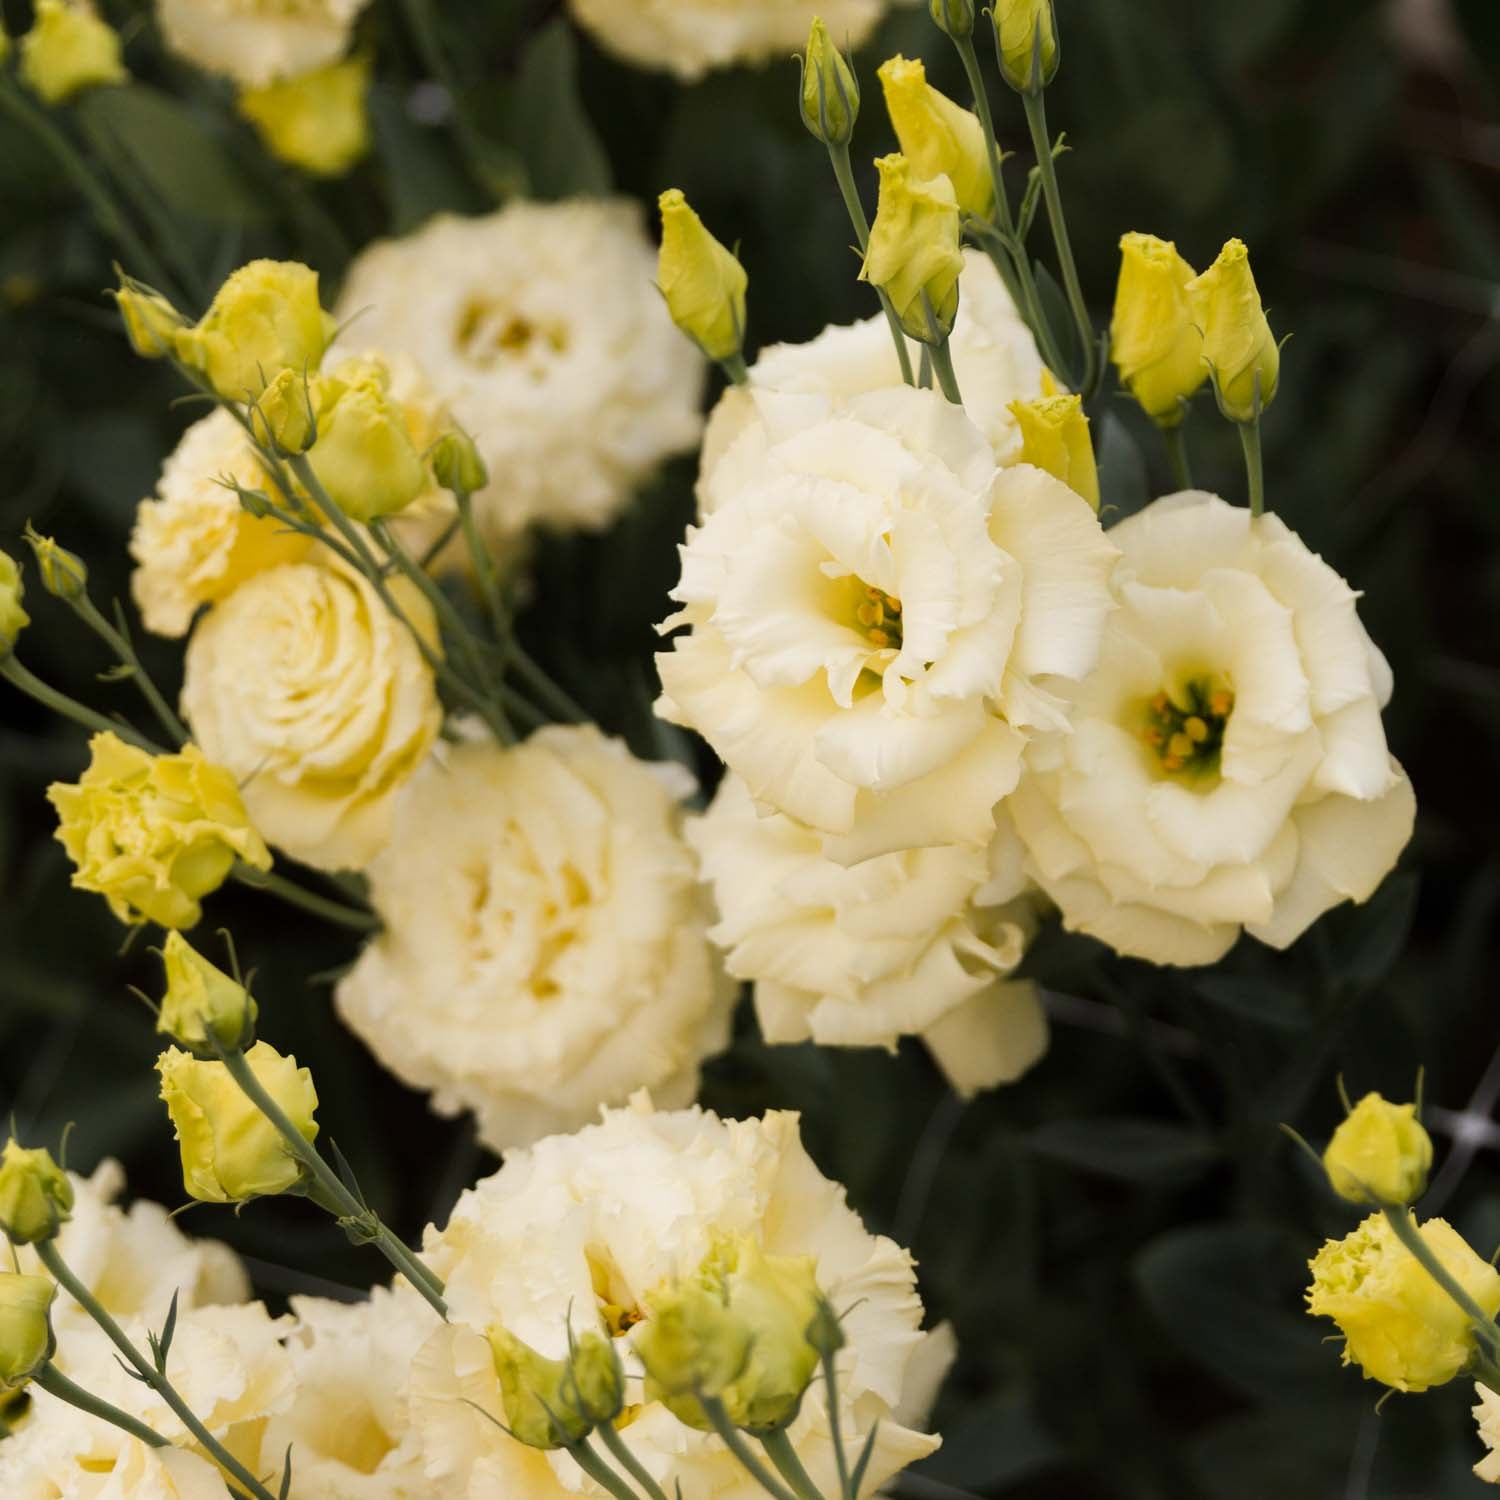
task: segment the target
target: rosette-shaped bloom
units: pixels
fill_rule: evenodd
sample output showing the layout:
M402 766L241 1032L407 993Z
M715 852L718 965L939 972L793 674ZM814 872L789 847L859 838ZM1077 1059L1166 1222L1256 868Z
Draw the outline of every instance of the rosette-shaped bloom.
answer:
M1081 677L1093 667L1110 598L1106 580L1115 557L1089 505L1068 487L1029 465L997 471L988 441L962 412L933 392L902 387L846 400L755 393L765 432L745 463L726 455L711 475L718 504L682 547L683 572L672 596L684 607L661 628L688 627L657 660L664 691L658 711L702 734L760 803L822 832L825 853L845 864L897 849L990 842L996 803L1016 785L1025 729L1064 722L1052 680Z
M694 1097L700 1060L725 1042L730 998L706 935L709 916L692 855L682 838L679 802L693 791L691 779L678 768L643 763L589 726L543 729L519 747L502 749L487 739L458 746L418 774L400 799L391 843L369 868L372 901L385 926L337 988L339 1013L383 1061L408 1083L432 1089L438 1110L474 1110L482 1139L498 1149L591 1120L601 1102L619 1103L644 1085L679 1105Z
M643 1367L635 1349L654 1295L696 1275L711 1251L726 1240L745 1236L770 1258L812 1257L817 1286L843 1317L844 1347L836 1354L843 1433L855 1452L879 1418L867 1482L872 1491L938 1442L903 1425L898 1409L917 1384L930 1385L923 1357L933 1340L920 1331L921 1312L910 1255L889 1240L871 1235L846 1203L842 1188L820 1175L800 1143L796 1115L773 1111L761 1119L728 1122L704 1111L654 1112L643 1093L628 1110L606 1110L600 1123L507 1155L504 1167L463 1196L443 1232L428 1231L424 1258L445 1281L451 1318L420 1351L412 1371L412 1417L423 1437L430 1481L467 1496L524 1494L532 1500L562 1500L589 1487L567 1452L542 1452L510 1438L482 1413L504 1420L506 1409L486 1332L497 1325L550 1359L566 1355L569 1318L576 1335L595 1330L615 1337L634 1401ZM644 1400L619 1434L667 1493L747 1500L763 1494L715 1435L692 1430L658 1400ZM823 1494L837 1493L825 1385L815 1379L787 1436Z
M637 66L671 72L685 81L697 80L709 71L738 63L764 63L801 49L815 14L821 17L835 38L856 47L865 40L886 8L886 0L724 0L568 0L573 16L606 50Z
M725 476L731 486L737 484L736 468L759 462L770 436L751 394L758 391L824 396L837 403L872 390L901 387L904 383L887 321L879 315L852 325L830 327L808 343L772 345L762 350L752 368L750 388L729 386L711 413L704 441L698 495L704 513L717 508L720 488L713 477L721 458L733 457ZM1020 317L992 262L980 252L966 249L960 281L960 307L949 347L968 416L990 441L999 464L1010 464L1021 457L1022 439L1011 403L1044 396L1044 365L1030 331Z
M273 519L255 517L244 509L234 489L223 481L274 494L245 432L227 410L218 409L192 425L165 462L155 495L140 501L129 545L136 567L131 580L132 595L147 630L174 638L186 634L198 608L222 599L247 578L277 564L301 559L312 545L310 539L290 532Z
M48 1409L45 1420L34 1411L20 1433L0 1451L0 1482L13 1500L46 1500L89 1493L107 1500L229 1500L230 1493L220 1473L208 1460L184 1449L150 1447L43 1395L32 1399ZM99 1480L99 1486L80 1491L76 1481L80 1474Z
M440 728L442 714L431 670L409 629L387 609L366 579L337 559L285 564L258 574L213 608L197 627L187 650L182 708L200 742L242 781L245 803L265 837L296 858L323 869L363 869L389 837L395 795L427 753ZM403 579L389 585L408 618L435 644L436 624L427 601Z
M111 732L101 732L90 740L91 761L77 783L53 783L46 792L59 817L57 836L74 864L73 886L105 895L114 914L123 922L152 921L169 928L191 928L201 917L200 899L222 885L237 857L261 870L271 867L270 853L249 820L232 773L191 743L174 755L153 755L126 743Z
M258 87L332 63L346 51L354 21L370 0L157 0L157 15L165 42L174 53L206 70L228 76L249 87Z
M1099 666L1075 694L1070 734L1040 737L1028 750L1028 772L1008 806L1029 852L1028 870L1061 910L1065 926L1090 933L1121 952L1168 964L1205 964L1223 956L1243 930L1274 947L1286 947L1326 910L1346 900L1368 900L1407 842L1415 815L1411 785L1388 751L1379 712L1392 691L1389 669L1356 617L1356 593L1273 514L1259 518L1200 491L1165 497L1109 531L1123 555L1114 583L1121 607L1107 622Z
M1045 1050L1048 1030L1035 985L1005 978L1019 962L1035 922L1031 903L1023 898L1022 847L1007 829L988 849L959 846L891 852L845 868L824 856L817 833L781 815L760 816L742 782L730 775L706 815L691 822L687 832L715 894L721 920L710 932L734 977L754 983L755 1006L767 1042L893 1047L902 1035L921 1035L956 1088L965 1093L1019 1077Z
M282 160L318 176L335 177L344 174L370 149L366 100L372 67L371 57L362 54L242 93L236 103L240 113L250 120L270 151Z
M359 255L348 274L337 314L349 326L341 344L412 355L463 428L474 435L492 480L474 499L482 521L494 535L512 535L534 521L561 528L605 525L662 459L694 446L702 426L698 408L705 367L703 356L679 335L653 284L657 262L638 205L620 200L578 200L549 204L517 202L485 217L436 216L407 238L378 243Z

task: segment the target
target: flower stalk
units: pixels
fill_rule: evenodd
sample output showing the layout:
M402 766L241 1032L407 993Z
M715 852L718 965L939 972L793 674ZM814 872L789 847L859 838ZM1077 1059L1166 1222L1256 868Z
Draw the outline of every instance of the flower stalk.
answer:
M1249 505L1252 517L1260 517L1264 512L1264 482L1260 422L1258 413L1251 421L1237 424L1246 466Z

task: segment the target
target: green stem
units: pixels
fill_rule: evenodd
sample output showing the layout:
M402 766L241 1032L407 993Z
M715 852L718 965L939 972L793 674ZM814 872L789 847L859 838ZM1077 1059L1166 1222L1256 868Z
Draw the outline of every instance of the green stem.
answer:
M944 339L941 343L929 346L932 365L940 387L949 402L962 407L962 399L952 361L948 340Z
M640 1500L636 1494L600 1457L589 1445L586 1437L580 1441L568 1445L568 1451L584 1472L617 1500Z
M1036 340L1044 362L1055 378L1066 383L1069 375L1049 323L1043 313L1032 270L1024 247L1012 234L1008 236L976 219L970 219L971 231L978 235L985 250L1005 284L1014 287L1017 308Z
M642 1463L636 1458L612 1422L607 1422L600 1425L596 1430L600 1438L621 1466L640 1486L649 1500L668 1500L664 1490Z
M834 1352L825 1345L821 1360L824 1377L828 1415L836 1468L840 1484L840 1493L844 1500L856 1500L851 1494L850 1474L841 1425Z
M737 386L743 386L749 383L749 372L742 353L736 353L718 361L720 366L731 383Z
M183 1423L199 1444L256 1500L273 1500L268 1491L213 1435L195 1415L164 1373L142 1353L88 1289L82 1284L63 1260L52 1241L43 1241L34 1246L40 1261L63 1289L67 1291L102 1330L150 1389L160 1396Z
M933 377L931 350L929 346L923 345L920 351L917 379L918 388L929 391L932 387Z
M153 1448L164 1448L172 1446L169 1440L136 1418L80 1387L66 1377L49 1362L33 1376L33 1382L41 1389L58 1399L88 1414L108 1422Z
M361 932L374 932L381 926L380 919L372 913L320 895L270 871L262 871L242 861L237 861L231 870L231 876L236 882L251 888L264 891L320 919L341 927Z
M1397 1238L1463 1312L1473 1320L1476 1339L1483 1344L1486 1358L1492 1362L1500 1358L1500 1329L1442 1264L1419 1232L1407 1207L1403 1205L1382 1205L1382 1212Z
M760 1436L761 1444L771 1458L778 1471L791 1487L800 1500L823 1500L821 1493L806 1469L784 1430Z
M180 748L192 738L183 723L173 711L143 666L131 642L104 617L85 592L67 600L79 616L114 652L129 670L133 681L170 739Z
M527 684L556 716L565 722L589 722L590 715L513 639L509 646L512 662Z
M1161 429L1162 438L1166 449L1174 481L1179 490L1192 489L1193 483L1187 447L1184 420L1171 427Z
M221 1059L238 1086L280 1133L292 1155L305 1168L330 1204L336 1205L345 1219L355 1221L398 1272L405 1276L445 1321L448 1315L441 1281L394 1235L366 1205L353 1195L260 1083L241 1051L220 1053Z
M859 250L864 253L868 247L870 227L854 181L848 145L830 145L828 149L835 176L858 241ZM878 287L877 293L894 342L904 383L914 385L913 371L904 333L888 294Z
M1099 363L1093 328L1083 296L1066 223L1046 119L1044 96L1039 89L1022 95L1027 120L1037 158L1043 193L1068 303L1077 328L1084 364L1081 388L1086 399L1094 394L1099 373Z
M1264 480L1259 417L1251 421L1237 424L1244 453L1251 517L1260 517L1264 511Z
M111 733L151 754L163 753L159 747L126 723L109 718L80 703L48 685L29 671L11 654L0 665L0 676L47 708L93 731Z
M700 1396L699 1400L714 1429L731 1453L754 1479L776 1500L803 1500L783 1484L760 1462L731 1421L721 1401L717 1397Z
M497 639L503 640L509 637L511 627L510 614L505 601L493 555L479 528L474 513L471 494L460 489L454 491L460 527L480 586L480 590Z

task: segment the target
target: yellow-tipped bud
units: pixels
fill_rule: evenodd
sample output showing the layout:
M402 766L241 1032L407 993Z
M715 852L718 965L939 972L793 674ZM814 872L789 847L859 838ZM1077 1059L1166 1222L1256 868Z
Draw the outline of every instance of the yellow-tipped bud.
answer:
M1266 319L1250 265L1246 246L1237 238L1227 242L1211 267L1193 280L1187 289L1194 320L1203 333L1204 350L1221 410L1230 419L1244 424L1252 421L1275 397L1279 372L1279 348Z
M8 554L0 551L0 661L10 655L20 634L30 622L30 617L22 605L25 589L19 566Z
M151 359L164 357L174 351L176 335L188 326L187 321L164 296L148 288L126 284L113 294L132 348L141 357Z
M7 1141L0 1159L0 1229L13 1244L32 1244L51 1240L70 1217L74 1202L74 1191L67 1175L44 1148L25 1149L12 1139Z
M624 1374L612 1341L593 1330L574 1340L568 1357L550 1360L499 1326L488 1335L505 1411L506 1426L517 1439L539 1449L556 1449L579 1441L600 1424L613 1421L624 1405Z
M987 219L995 201L984 129L976 116L927 84L924 63L898 56L888 59L878 70L888 113L902 152L916 176L927 179L946 174L952 184L960 210Z
M880 181L878 207L860 277L886 291L902 328L911 337L927 344L941 344L951 332L957 314L962 257L958 203L950 180L945 175L925 180L917 178L903 154L891 154L876 160Z
M350 518L365 523L403 510L429 487L429 477L403 404L390 394L388 373L381 367L362 361L357 370L350 366L320 381L317 394L317 440L309 453L310 465L331 500Z
M444 433L436 442L428 456L434 477L439 485L448 490L472 495L483 489L489 481L488 469L472 438L459 428Z
M168 932L162 951L166 988L158 1016L157 1030L198 1056L213 1056L216 1047L226 1052L246 1049L252 1045L258 1012L256 1003L242 985L197 953L178 931Z
M1020 428L1023 444L1020 461L1031 464L1048 472L1079 494L1097 511L1100 504L1098 472L1087 418L1083 412L1081 397L1075 394L1063 394L1010 403L1009 408Z
M185 1190L199 1201L230 1203L286 1192L301 1185L304 1171L279 1132L241 1089L222 1062L199 1059L174 1047L159 1056L160 1096L166 1104L179 1142ZM304 1140L312 1142L319 1131L314 1115L319 1100L309 1072L261 1041L243 1055L259 1083L290 1119Z
M20 1390L47 1364L55 1350L55 1339L50 1320L50 1309L58 1288L49 1277L0 1272L0 1393L8 1394Z
M1386 1218L1377 1212L1341 1240L1328 1240L1309 1264L1314 1278L1306 1296L1311 1314L1332 1318L1345 1337L1344 1364L1357 1363L1368 1377L1400 1391L1421 1391L1453 1379L1467 1365L1475 1350L1474 1323L1402 1243ZM1431 1218L1418 1229L1429 1250L1488 1317L1500 1310L1500 1275L1444 1220Z
M81 558L60 546L54 539L41 535L28 525L24 535L34 554L43 586L50 595L70 601L79 599L87 592L88 569Z
M251 410L252 425L258 438L275 451L299 455L312 445L317 431L308 379L299 371L284 369L270 382Z
M1323 1162L1333 1189L1342 1197L1353 1203L1404 1205L1412 1203L1425 1191L1433 1154L1430 1136L1417 1118L1415 1104L1391 1104L1374 1091L1364 1096L1337 1128L1324 1153Z
M36 0L34 25L20 43L20 73L27 86L48 104L60 104L89 88L128 81L129 75L122 63L120 37L85 0Z
M675 324L713 360L727 360L740 355L745 330L747 275L739 260L708 231L679 189L671 189L659 195L662 235L657 282Z
M1177 426L1184 416L1183 402L1192 396L1208 376L1201 333L1190 305L1188 289L1196 274L1172 243L1148 234L1131 232L1120 240L1121 262L1110 332L1110 351L1121 380L1155 424L1165 429Z
M816 139L830 146L847 146L851 140L860 105L860 91L857 78L849 59L833 44L824 21L814 17L803 62L799 105L804 125Z
M961 40L972 35L975 22L975 9L974 0L929 0L929 12L936 25L946 34L952 38Z
M254 125L265 146L278 158L315 176L336 177L347 173L369 150L370 139L366 102L373 61L367 54L358 54L347 59L240 93L237 104L240 113Z
M997 0L991 13L996 34L997 54L1002 74L1012 87L1022 93L1030 93L1046 87L1054 78L1061 60L1052 0Z

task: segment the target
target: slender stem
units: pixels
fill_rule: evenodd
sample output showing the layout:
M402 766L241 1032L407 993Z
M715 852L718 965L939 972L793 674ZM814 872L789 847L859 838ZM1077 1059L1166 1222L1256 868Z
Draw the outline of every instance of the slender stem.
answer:
M1261 516L1264 511L1264 481L1259 418L1238 425L1246 466L1250 509L1253 518Z
M615 1500L640 1500L637 1495L600 1457L589 1445L586 1437L575 1443L569 1444L567 1450L585 1473L613 1496Z
M848 144L828 146L831 164L862 253L866 250L869 242L870 227L854 181ZM904 384L914 385L913 371L904 333L888 295L883 289L877 287L877 293L895 344Z
M1036 154L1043 192L1066 295L1080 340L1084 367L1081 387L1086 397L1093 394L1099 372L1098 352L1095 345L1094 332L1083 296L1066 223L1046 119L1044 96L1040 89L1027 92L1022 96L1028 124Z
M471 495L466 490L456 489L454 493L463 536L480 585L480 591L490 617L492 627L498 640L508 638L511 627L510 613L506 605L493 555L476 521Z
M447 1307L443 1298L441 1281L346 1187L261 1084L241 1051L219 1053L233 1080L280 1133L292 1155L304 1166L328 1200L338 1207L345 1219L355 1221L398 1272L405 1276L442 1318L447 1319Z
M1193 483L1186 441L1185 419L1174 426L1160 429L1166 449L1174 481L1180 491L1192 488Z
M1419 1232L1407 1207L1403 1205L1382 1205L1382 1212L1398 1239L1452 1300L1473 1320L1476 1339L1483 1344L1486 1357L1492 1362L1500 1358L1500 1329L1442 1264Z
M917 379L917 387L924 390L931 390L933 382L933 372L931 352L929 346L923 345L920 352Z
M372 912L360 909L309 890L286 878L269 871L262 871L242 861L237 861L231 870L231 876L237 883L272 894L282 900L334 925L361 932L373 932L381 926L380 919Z
M97 1417L126 1432L153 1448L164 1448L172 1446L169 1440L136 1418L78 1386L49 1362L33 1376L33 1382L41 1389L58 1399L90 1415Z
M141 1377L145 1384L164 1400L202 1447L257 1500L272 1500L271 1496L251 1472L223 1447L192 1411L163 1371L147 1358L62 1259L53 1241L43 1241L34 1247L44 1267L88 1314Z
M952 361L948 340L944 339L941 343L929 346L932 366L943 394L954 405L962 406L962 399Z
M517 670L546 706L559 718L567 722L588 722L590 715L513 639L510 645L511 659Z
M971 35L952 37L959 54L972 92L976 114L983 129L995 199L995 221L1003 229L1009 231L1012 227L1012 217L1002 174L1002 157L996 135L990 103Z
M821 1493L806 1469L784 1430L760 1436L760 1443L774 1463L778 1471L791 1487L800 1500L823 1500Z
M1065 382L1069 377L1061 351L1057 345L1050 325L1043 313L1032 270L1023 245L1012 235L1008 236L976 219L970 219L970 228L980 239L986 252L1007 286L1014 285L1017 308L1036 339L1045 364L1054 377Z
M105 716L51 687L29 671L12 654L0 663L0 676L44 706L64 717L96 732L112 733L152 755L163 753L159 747L126 723Z
M132 679L168 736L179 747L188 742L191 737L183 723L173 711L143 666L131 642L103 616L85 592L67 600L79 616L115 653L129 670Z
M754 1479L776 1500L803 1500L780 1481L760 1462L731 1421L721 1401L716 1397L704 1395L698 1398L714 1429L731 1453Z
M720 366L731 383L737 386L743 386L749 383L749 372L742 353L736 353L718 361Z
M642 1463L637 1459L612 1422L607 1422L600 1425L596 1430L600 1438L619 1463L642 1488L649 1500L668 1500L664 1490Z
M851 1494L850 1475L841 1424L838 1397L837 1377L833 1350L825 1345L821 1360L825 1384L827 1406L834 1457L843 1500L856 1500Z

